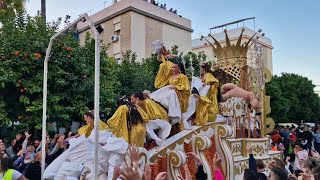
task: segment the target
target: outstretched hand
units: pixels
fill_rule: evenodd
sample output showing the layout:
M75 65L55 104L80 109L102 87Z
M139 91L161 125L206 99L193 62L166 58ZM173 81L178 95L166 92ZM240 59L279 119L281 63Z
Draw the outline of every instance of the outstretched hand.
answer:
M214 162L213 168L214 170L217 169L217 166L218 168L221 164L222 160L220 156L218 155L220 154L215 153L215 155L213 157L213 164Z
M28 133L28 132L25 132L26 139L28 139L33 135Z
M186 163L183 167L185 172L186 178L183 178L180 176L177 177L181 180L192 180L191 174L187 164Z
M197 164L198 166L202 164L202 162L200 158L196 153L192 152L187 152L186 155L187 153L187 158L190 160L194 160Z
M16 136L16 140L20 140L22 136L19 132Z
M253 154L253 149L251 144L249 143L247 143L246 148L246 149L249 154Z
M145 167L144 174L145 180L151 180L151 172L152 172L151 168L149 164L146 164Z
M112 180L116 180L121 174L121 170L120 165L117 165L114 169L113 176Z
M123 171L122 171L120 176L119 177L120 179L125 180L142 180L142 177L139 171L139 168L137 163L135 162L133 162L133 166L130 165L130 163L126 165Z
M163 172L159 173L156 177L155 180L166 180L167 176L167 172ZM146 180L148 180L147 178Z
M136 162L138 165L139 157L139 151L137 146L135 145L131 145L129 148L129 155L132 161L132 162Z

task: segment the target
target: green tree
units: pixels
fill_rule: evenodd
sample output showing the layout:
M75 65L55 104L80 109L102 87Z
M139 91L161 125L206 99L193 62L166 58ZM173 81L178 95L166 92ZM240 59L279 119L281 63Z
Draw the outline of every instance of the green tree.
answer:
M9 17L14 17L16 12L23 11L24 9L24 3L27 1L25 0L0 0L0 22L2 22L2 20L7 19Z
M155 73L157 70L155 66L159 66L159 62L156 62L156 58L149 58L140 62L138 62L136 58L136 54L131 52L132 51L127 51L122 54L122 57L118 76L121 86L119 95L126 95L130 96L133 93L139 91L147 90L152 91L154 90L154 81L156 73Z
M40 16L30 17L21 11L13 20L7 19L0 29L1 37L0 46L0 121L5 122L19 120L23 126L41 128L42 110L43 62L48 43L51 36L57 32L61 20L53 23L45 24ZM58 126L69 126L72 121L77 121L82 120L82 114L89 109L93 109L94 95L94 57L95 49L94 40L87 38L84 46L80 46L71 32L65 36L55 41L53 46L52 53L49 63L48 86L48 108L49 122L57 122ZM103 46L101 53L101 110L109 115L114 107L116 93L119 84L116 75L118 65L113 58L109 58L106 53L107 47Z
M280 76L274 76L271 82L267 84L266 88L267 94L271 96L271 105L272 111L270 115L277 122L289 122L300 123L301 120L312 122L318 121L320 117L320 113L319 109L320 105L320 99L318 95L314 91L315 85L312 84L312 81L307 78L300 75L287 73L284 73Z

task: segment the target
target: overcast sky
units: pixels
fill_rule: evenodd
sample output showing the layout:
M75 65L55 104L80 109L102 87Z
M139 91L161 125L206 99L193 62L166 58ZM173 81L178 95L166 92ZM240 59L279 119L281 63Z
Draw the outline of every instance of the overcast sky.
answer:
M193 38L197 38L202 34L208 34L208 28L240 19L251 17L256 17L256 27L262 29L273 42L273 65L274 73L279 74L282 72L297 73L307 77L313 80L314 84L320 85L320 60L319 56L320 48L320 35L319 31L320 27L320 1L316 0L303 1L281 0L255 1L257 0L176 0L157 0L161 3L166 3L167 8L173 8L178 10L178 14L192 20L193 28L194 29ZM68 13L73 19L84 12L93 13L98 11L112 2L112 0L107 1L101 0L47 0L47 17L48 21L55 20L59 17L65 17ZM30 0L27 4L27 11L33 16L40 8L40 0ZM253 23L245 23L249 28L253 28Z

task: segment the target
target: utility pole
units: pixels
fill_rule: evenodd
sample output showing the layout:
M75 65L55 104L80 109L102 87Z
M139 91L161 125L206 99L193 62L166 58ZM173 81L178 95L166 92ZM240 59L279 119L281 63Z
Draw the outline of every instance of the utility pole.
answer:
M41 0L41 16L45 23L46 23L46 0Z

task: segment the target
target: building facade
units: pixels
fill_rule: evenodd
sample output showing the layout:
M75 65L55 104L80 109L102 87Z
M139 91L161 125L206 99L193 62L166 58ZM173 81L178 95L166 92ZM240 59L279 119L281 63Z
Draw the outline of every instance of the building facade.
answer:
M266 37L262 36L256 41L259 45L259 52L260 50L261 57L264 62L265 67L272 73L273 72L272 57L272 50L273 48L271 39L270 39ZM192 42L192 51L197 54L204 54L207 56L207 60L216 62L216 57L210 45L201 40L201 38L197 38L199 39L194 39ZM242 37L242 42L248 42L248 41L255 33L256 32L246 27L242 27L240 28L233 29L227 31L231 44L236 44L238 40L243 28L244 28L245 32L244 30ZM213 37L223 46L225 45L225 41L226 39L225 34L226 33L222 32L220 33L212 34ZM251 63L252 65L251 59L252 53L256 51L254 51L254 46L252 45L249 49L247 54L248 60L247 64L250 66ZM212 38L206 38L212 41L210 42L214 45Z
M162 40L168 49L176 44L179 48L179 51L186 53L192 51L192 41L191 34L193 31L191 28L191 20L185 18L158 6L142 0L122 0L114 4L91 16L90 17L96 25L100 25L104 30L101 34L101 38L105 44L110 44L110 47L108 51L109 56L113 56L117 59L121 59L121 53L130 50L137 54L137 60L150 57L152 53L152 43L157 40ZM80 44L84 44L86 34L90 31L87 23L79 23L77 27L79 31Z

